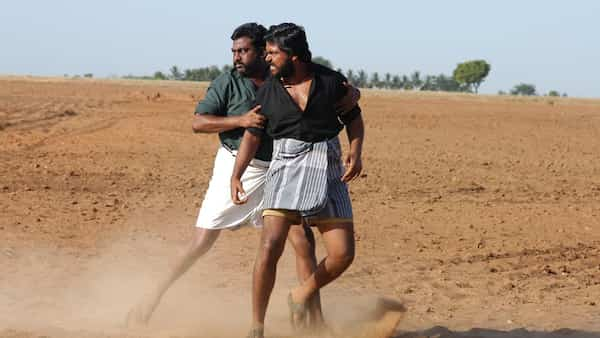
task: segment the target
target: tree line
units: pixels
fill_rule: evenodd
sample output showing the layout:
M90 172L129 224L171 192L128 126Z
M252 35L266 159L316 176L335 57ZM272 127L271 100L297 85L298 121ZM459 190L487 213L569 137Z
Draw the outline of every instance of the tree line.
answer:
M195 68L180 70L178 66L175 65L170 68L168 73L161 71L157 71L151 76L141 76L129 75L122 77L128 79L164 80L196 81L211 81L215 79L220 75L231 71L233 67L230 65L225 65L221 67L214 66Z
M438 91L455 92L478 93L479 87L485 80L491 70L491 65L484 60L470 60L458 64L451 75L442 74L434 75L423 75L420 71L415 71L409 74L398 74L374 72L370 74L363 70L344 70L337 68L336 70L346 76L348 82L359 88L370 88L411 91ZM168 72L157 71L151 76L138 76L128 75L123 78L166 80L199 81L212 81L223 73L232 71L232 65L225 65L221 67L215 66L185 69L181 70L178 66L173 65ZM538 95L534 85L521 83L514 86L508 93L504 91L497 92L500 95ZM313 58L313 62L321 64L333 69L333 65L328 59L318 56ZM552 96L561 96L555 89L545 95ZM562 96L568 95L564 92Z

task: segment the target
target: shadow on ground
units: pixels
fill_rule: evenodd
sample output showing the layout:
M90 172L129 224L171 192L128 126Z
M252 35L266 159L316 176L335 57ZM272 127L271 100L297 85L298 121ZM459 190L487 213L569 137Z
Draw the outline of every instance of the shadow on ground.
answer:
M400 332L393 336L393 338L466 338L561 338L565 337L574 338L600 338L600 333L596 332L589 332L564 328L553 331L530 331L522 328L506 331L478 328L474 328L464 332L456 331L452 331L444 327L438 326L419 332Z

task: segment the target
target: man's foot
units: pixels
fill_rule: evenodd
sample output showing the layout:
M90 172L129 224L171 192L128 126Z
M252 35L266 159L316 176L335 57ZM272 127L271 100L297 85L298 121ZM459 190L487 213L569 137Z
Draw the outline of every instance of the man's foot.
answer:
M296 302L293 297L293 292L288 293L288 304L290 320L290 324L294 330L299 330L307 328L307 308L306 303Z
M319 296L313 296L307 301L308 315L308 326L311 331L325 331L327 330L327 326L325 322L320 304L320 300L317 297ZM320 329L325 328L324 330Z
M156 297L147 296L140 302L130 309L127 315L126 320L126 326L130 328L141 327L147 325L158 303L156 300Z
M246 337L247 338L264 338L264 328L260 327L261 328L255 328L251 329Z

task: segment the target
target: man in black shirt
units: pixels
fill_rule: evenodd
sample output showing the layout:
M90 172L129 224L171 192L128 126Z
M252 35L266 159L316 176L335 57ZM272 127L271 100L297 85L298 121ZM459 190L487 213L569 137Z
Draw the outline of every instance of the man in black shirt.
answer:
M233 167L237 150L245 128L263 126L264 117L256 113L261 107L254 107L255 92L264 82L269 72L263 57L265 48L264 35L267 29L255 23L248 23L238 27L231 36L234 69L221 75L212 82L203 100L198 103L192 127L195 133L219 133L221 145L215 158L215 168L198 217L194 234L185 251L174 260L161 279L156 281L151 291L129 311L127 322L131 326L146 325L163 296L175 281L189 269L197 260L211 249L223 229L235 229L246 223L251 224L263 198L264 179L271 156L271 140L265 139L243 180L249 188L248 195L249 202L242 208L231 203L227 186ZM300 279L309 276L315 268L316 260L314 253L314 238L310 229L304 229L300 226L294 226L289 239L297 253L297 270ZM318 300L311 308L311 315L315 321L323 321Z
M290 292L288 298L292 323L297 327L305 325L306 304L319 289L334 280L346 270L354 258L354 245L352 211L346 183L357 177L362 169L361 154L364 135L364 127L358 105L347 111L338 111L334 103L346 94L345 78L339 73L312 63L304 29L294 24L286 23L271 27L267 36L266 58L273 76L266 80L257 93L257 103L261 105L261 113L267 118L264 128L248 128L243 136L231 180L231 192L234 203L243 205L245 193L240 178L258 148L261 138L266 134L274 139L273 158L267 173L263 205L263 217L264 223L259 250L255 263L253 285L253 327L250 337L262 337L266 310L275 279L276 264L283 251L286 238L291 225L300 222L317 226L323 237L327 253L313 274ZM345 163L345 173L340 160L341 150L337 136L345 124L350 144Z

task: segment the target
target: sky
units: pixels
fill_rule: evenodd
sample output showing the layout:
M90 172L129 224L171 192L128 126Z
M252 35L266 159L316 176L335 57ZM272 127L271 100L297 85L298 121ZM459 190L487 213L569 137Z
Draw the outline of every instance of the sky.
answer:
M131 75L150 75L159 70L167 72L173 64L182 69L231 64L231 34L234 28L245 22L259 22L266 26L283 22L293 22L305 27L313 55L327 58L338 68L397 74L409 74L416 70L424 74L451 74L458 63L468 60L483 59L492 65L491 73L479 89L483 93L496 93L500 90L507 91L520 82L534 84L541 95L553 89L577 97L600 97L600 1L513 0L493 1L458 0L450 1L388 1L372 0L359 2L345 1L269 1L117 0L90 1L78 0L22 0L4 2L0 14L0 74L57 76L93 73L95 77Z

